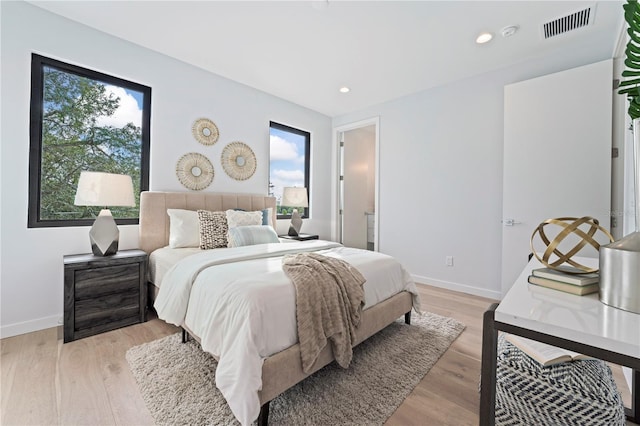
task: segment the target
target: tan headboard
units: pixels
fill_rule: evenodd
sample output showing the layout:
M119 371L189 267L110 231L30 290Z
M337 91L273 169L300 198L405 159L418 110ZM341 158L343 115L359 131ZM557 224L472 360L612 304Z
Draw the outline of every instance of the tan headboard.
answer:
M275 198L269 196L249 194L194 192L163 192L147 191L141 193L140 202L139 235L139 244L141 249L150 254L154 250L168 245L169 239L169 218L166 212L167 209L173 209L223 211L238 208L250 211L272 208L274 209L272 216L273 221L272 226L276 229L276 216L275 212L276 202Z

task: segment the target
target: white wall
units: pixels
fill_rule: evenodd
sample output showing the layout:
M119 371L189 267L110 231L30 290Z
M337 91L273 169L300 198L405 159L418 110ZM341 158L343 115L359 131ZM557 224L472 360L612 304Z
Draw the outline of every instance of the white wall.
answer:
M333 118L334 128L375 116L380 116L379 250L397 257L417 281L488 297L500 298L501 273L503 133L503 89L505 85L584 64L566 64L550 70L544 58L424 91L354 113ZM445 266L445 256L454 256L454 267Z
M0 330L3 337L58 325L63 311L63 255L90 252L87 227L35 229L27 229L30 71L31 52L33 52L150 86L152 91L151 157L150 190L185 190L175 176L175 163L186 152L201 152L214 163L215 175L212 185L206 190L225 192L267 193L269 171L269 120L275 121L312 132L312 157L311 172L312 198L311 218L305 221L305 231L328 239L331 231L330 182L326 179L331 161L331 122L329 117L261 92L63 18L22 2L1 2L1 137L0 160L1 198L0 293L1 299ZM238 140L247 143L256 154L258 165L255 175L247 181L234 181L225 174L220 163L220 154L226 144ZM192 122L201 116L213 119L220 131L220 139L214 146L207 147L196 142L191 133ZM120 249L137 248L137 226L121 226ZM287 220L278 225L280 233L287 230Z

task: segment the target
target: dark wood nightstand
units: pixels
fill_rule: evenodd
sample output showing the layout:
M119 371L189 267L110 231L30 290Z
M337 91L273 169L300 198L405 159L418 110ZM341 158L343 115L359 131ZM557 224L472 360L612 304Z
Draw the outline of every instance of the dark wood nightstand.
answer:
M147 254L141 250L122 250L113 255L102 257L91 254L70 255L64 256L64 343L129 325L146 321L147 288L146 275Z
M279 238L293 240L299 241L314 240L319 238L319 236L318 235L306 234L299 234L298 236L280 235L279 234Z

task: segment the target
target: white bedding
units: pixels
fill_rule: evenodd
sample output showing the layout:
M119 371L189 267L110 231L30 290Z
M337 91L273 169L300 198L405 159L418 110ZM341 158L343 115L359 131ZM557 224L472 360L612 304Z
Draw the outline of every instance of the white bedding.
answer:
M219 250L207 250L185 257L165 273L154 307L161 319L179 326L185 325L200 338L203 350L213 354L219 361L216 373L216 384L226 399L233 413L242 424L250 424L259 415L260 405L257 392L261 389L262 364L265 358L291 346L297 342L294 286L282 271L282 257L286 254L311 251L345 260L360 270L365 278L365 309L404 290L413 294L413 307L419 311L419 304L416 287L409 275L394 258L380 253L344 247L336 243L317 240L284 244L265 244Z
M200 248L171 248L168 246L152 251L149 257L148 281L152 283L157 287L160 288L165 274L179 261L191 255L203 252ZM225 250L223 249L213 249L216 250Z

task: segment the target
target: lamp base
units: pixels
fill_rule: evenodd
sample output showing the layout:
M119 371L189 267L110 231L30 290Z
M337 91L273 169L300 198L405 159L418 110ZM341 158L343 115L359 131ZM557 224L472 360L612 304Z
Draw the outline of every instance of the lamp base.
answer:
M605 304L616 308L640 314L640 232L634 232L611 244L600 247L599 259L600 265L600 301Z
M298 236L303 222L301 217L298 212L295 208L292 213L291 220L291 222L288 233L289 236Z
M117 253L119 240L119 231L111 212L107 209L103 209L98 216L93 224L89 233L92 251L95 256L108 256Z

